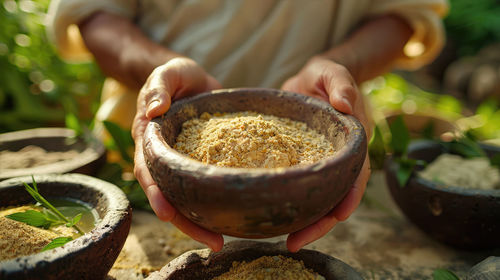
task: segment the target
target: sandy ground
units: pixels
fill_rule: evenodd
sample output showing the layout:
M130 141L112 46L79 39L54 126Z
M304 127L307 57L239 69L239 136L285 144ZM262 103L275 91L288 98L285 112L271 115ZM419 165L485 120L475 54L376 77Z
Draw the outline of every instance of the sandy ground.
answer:
M406 220L392 200L387 190L383 173L379 171L373 174L366 191L364 201L351 217L346 221L339 224L324 237L305 247L325 253L343 261L357 270L366 279L431 279L433 271L437 268L446 268L456 273L459 277L463 277L472 266L491 255L500 255L500 250L492 251L459 251L441 244L431 239ZM122 251L109 274L108 279L127 280L144 279L151 272L159 269L173 259L188 250L206 248L203 244L197 242L182 233L170 224L162 222L151 213L142 211L135 211L130 233ZM279 241L287 238L283 236L262 241ZM236 238L225 237L226 242Z

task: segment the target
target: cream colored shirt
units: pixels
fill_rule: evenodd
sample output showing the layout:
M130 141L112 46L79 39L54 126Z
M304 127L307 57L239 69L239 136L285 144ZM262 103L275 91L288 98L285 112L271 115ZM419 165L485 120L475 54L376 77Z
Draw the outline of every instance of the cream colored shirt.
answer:
M89 54L83 45L75 24L97 11L105 11L127 17L134 21L145 34L154 41L195 60L225 87L278 87L289 77L297 73L309 58L340 43L367 17L390 13L399 15L408 21L415 32L405 48L406 56L396 61L394 66L400 68L415 69L431 61L439 53L444 43L444 34L441 18L446 14L448 7L446 0L248 0L53 0L49 12L49 33L63 57L70 60L89 59ZM125 96L127 89L108 81L104 88L103 103L97 118L113 120L123 124L132 120L117 119L112 116L135 111L135 95ZM112 104L104 104L113 98ZM131 102L134 106L126 105L122 104Z

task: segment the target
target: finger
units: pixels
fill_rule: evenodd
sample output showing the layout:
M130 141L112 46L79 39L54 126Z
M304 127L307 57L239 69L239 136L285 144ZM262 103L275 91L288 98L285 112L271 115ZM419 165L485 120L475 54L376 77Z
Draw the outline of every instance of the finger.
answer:
M224 242L222 235L207 230L193 223L181 214L176 214L171 222L179 229L186 234L192 238L200 242L205 244L214 251L216 252L221 250L223 246Z
M134 160L135 161L134 170L134 174L146 195L151 206L156 215L163 221L170 221L174 218L176 210L164 197L156 183L153 179L146 165L142 147L142 140L136 141L136 148Z
M207 91L214 90L222 88L222 86L214 77L210 76L208 76L207 81L207 86L205 90Z
M371 173L370 168L369 158L370 157L366 156L361 171L353 185L346 196L339 205L334 208L333 213L337 220L341 221L345 221L354 211L358 206L364 193L368 181Z
M156 88L147 90L147 91L144 95L146 106L146 112L145 114L148 120L160 116L168 111L171 104L171 100L170 95L167 91L165 87L158 87Z
M287 247L290 252L296 252L306 245L320 238L330 231L335 225L338 221L331 211L330 213L325 216L318 221L311 225L303 229L293 233L289 234L287 241Z
M327 91L328 91L330 104L336 109L344 113L349 114L354 114L354 110L358 96L358 91L356 86L349 72L343 67L339 66L335 72L331 73L332 77L325 82L329 83L326 86Z

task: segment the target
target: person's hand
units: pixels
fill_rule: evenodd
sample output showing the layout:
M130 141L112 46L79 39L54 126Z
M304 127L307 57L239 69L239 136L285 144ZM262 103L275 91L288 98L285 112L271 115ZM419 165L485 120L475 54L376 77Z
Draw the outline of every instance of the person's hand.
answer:
M134 172L135 176L142 187L149 201L152 208L158 217L164 221L171 222L182 231L194 239L205 244L213 250L218 251L222 248L224 240L221 234L217 234L204 229L191 222L176 210L164 197L147 168L143 152L143 134L148 123L152 118L163 115L169 108L172 102L178 99L191 95L215 89L220 88L220 84L192 60L187 58L175 58L160 66L153 71L140 91L137 101L137 112L132 125L132 134L135 143Z
M282 90L295 92L310 96L316 97L328 102L336 109L341 112L355 116L363 125L367 134L368 139L370 139L372 129L365 112L363 98L359 92L355 82L348 70L343 66L325 58L318 57L314 57L306 64L298 74L285 81L282 87ZM370 175L370 166L368 154L358 177L343 201L325 216L313 224L303 229L293 233L290 233L287 239L287 246L290 252L295 252L304 246L322 237L334 227L337 222L346 220L358 206L360 202Z

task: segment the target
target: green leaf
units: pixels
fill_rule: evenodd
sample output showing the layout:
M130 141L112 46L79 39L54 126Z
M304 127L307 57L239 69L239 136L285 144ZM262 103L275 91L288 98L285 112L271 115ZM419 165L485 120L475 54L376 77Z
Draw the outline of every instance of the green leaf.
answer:
M73 240L71 237L59 237L52 240L52 241L43 248L42 247L42 252L48 250L56 248L64 245L69 242Z
M459 280L459 278L452 272L446 269L436 269L433 273L433 279L436 280Z
M128 151L129 147L133 146L133 140L129 132L122 129L121 127L114 123L109 121L103 121L104 126L110 134L114 141L123 159L128 162L132 162L132 158L129 156Z
M434 139L434 133L435 125L433 121L429 121L423 129L422 131L422 135L424 139L430 139L430 140Z
M490 163L492 166L496 166L496 167L500 168L500 154L498 154L494 155L494 156L490 158Z
M440 143L448 153L453 153L457 154L466 158L480 157L484 157L485 153L478 143L474 140L466 136L461 138L452 140L453 141L447 142L441 141Z
M412 173L414 169L415 165L417 165L417 161L413 159L403 158L398 158L397 160L396 158L397 168L396 177L398 181L400 187L404 187L411 176Z
M65 123L66 127L71 129L75 131L76 135L81 135L82 133L82 128L78 119L75 114L71 113L67 113L65 117Z
M32 210L26 210L28 211L15 213L5 216L8 218L17 221L25 223L32 226L45 228L49 228L51 224L51 221L47 219L47 217L42 213L38 211Z
M375 125L373 136L369 144L369 154L372 168L374 168L378 169L383 168L384 163L386 154L385 147L383 139L382 134L379 127Z
M71 227L75 225L75 224L79 222L82 216L82 213L80 213L78 214L69 221L71 222L66 223L67 228L68 227Z
M410 141L410 137L409 132L407 128L401 115L400 115L391 123L390 127L391 135L392 135L390 145L395 155L402 155L406 154L407 147Z

